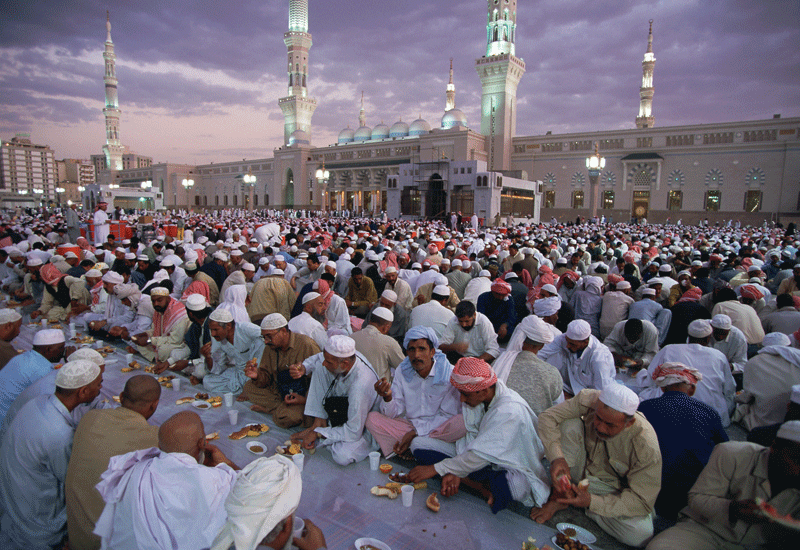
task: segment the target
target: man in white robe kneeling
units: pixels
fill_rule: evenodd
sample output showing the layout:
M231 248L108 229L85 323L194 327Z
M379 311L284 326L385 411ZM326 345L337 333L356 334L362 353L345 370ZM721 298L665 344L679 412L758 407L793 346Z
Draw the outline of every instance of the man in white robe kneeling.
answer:
M443 476L441 494L448 497L457 494L461 482L483 493L494 514L506 508L511 500L519 501L528 506L540 506L546 502L550 491L548 475L542 463L544 448L536 430L536 416L521 397L499 380L489 364L479 358L461 358L455 366L449 382L461 393L462 410L467 434L456 442L457 455L430 466L417 466L409 472L409 477L414 483L439 475Z

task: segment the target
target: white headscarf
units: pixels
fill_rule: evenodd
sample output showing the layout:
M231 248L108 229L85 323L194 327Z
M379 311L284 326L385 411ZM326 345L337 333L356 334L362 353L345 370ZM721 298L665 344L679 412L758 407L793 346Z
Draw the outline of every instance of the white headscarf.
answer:
M230 312L234 320L238 324L251 322L245 306L245 301L247 297L247 290L245 286L241 285L233 285L226 290L224 296L224 301L219 305L217 309L226 310Z

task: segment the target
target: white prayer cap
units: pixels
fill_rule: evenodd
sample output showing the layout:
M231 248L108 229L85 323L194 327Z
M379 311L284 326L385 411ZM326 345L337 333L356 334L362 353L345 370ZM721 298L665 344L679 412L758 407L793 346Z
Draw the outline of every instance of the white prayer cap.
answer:
M145 261L149 262L149 258L147 255L141 254L143 255L139 255L137 258L138 261Z
M441 264L451 264L451 260L447 258L443 258L441 261Z
M212 321L219 323L229 323L233 322L233 318L232 314L229 310L222 308L217 308L210 314L209 319Z
M479 272L478 276L481 277L491 277L491 273L487 270L483 269Z
M120 284L124 283L123 276L118 273L114 271L108 271L105 275L101 276L103 281L111 284Z
M702 265L702 261L698 260L693 260L691 263L692 266L697 267L701 267Z
M627 387L617 382L611 382L604 387L599 396L599 400L610 408L630 416L634 415L638 411L639 401L637 394Z
M183 268L187 271L193 271L197 270L197 263L192 261L185 263Z
M105 358L97 351L88 347L81 347L68 356L68 362L72 362L80 360L86 361L90 361L99 366L105 365Z
M702 338L707 337L712 334L713 330L711 325L709 321L705 319L696 319L689 324L688 329L688 335L695 338Z
M711 319L710 323L713 328L717 328L723 330L730 330L732 326L732 322L730 317L725 314L717 314Z
M567 263L567 258L563 256L557 259L556 262L559 265L566 265Z
M82 360L69 361L63 365L56 375L55 383L56 387L66 389L77 389L92 383L101 373L99 366L92 361Z
M541 319L535 315L529 315L523 319L519 326L527 338L541 344L546 344L552 342L554 338L553 334L548 325Z
M389 273L397 273L397 268L392 265L390 265L390 266L383 270L383 272L384 274Z
M261 265L264 265L269 263L269 258L265 256L265 257L260 258L258 262L260 266Z
M450 295L450 288L446 285L436 285L433 289L432 294L435 294L440 296L449 297Z
M169 291L166 287L162 287L158 286L157 287L153 287L150 291L150 293L151 297L156 296L169 296Z
M41 329L34 335L33 342L33 346L44 345L48 345L57 344L65 342L65 339L63 331L59 329Z
M5 308L0 310L0 324L4 324L11 323L15 322L21 319L21 315L15 309Z
M569 323L565 334L568 339L579 341L587 340L591 335L591 328L588 322L582 319L576 319Z
M215 259L217 259L223 261L227 261L227 256L224 252L218 251L211 256Z
M648 283L648 285L652 287L652 286L659 285L663 285L663 279L657 277L653 277Z
M642 296L655 296L656 292L655 289L651 288L643 288L641 292Z
M346 253L339 255L340 259L345 260L350 260L351 258L350 254Z
M462 269L469 269L471 268L472 262L468 260L463 260L461 265Z
M543 290L548 292L552 294L558 294L558 290L557 289L554 285L550 284L546 284L541 287L541 290Z
M662 264L658 269L659 273L668 273L672 271L672 269L670 265L666 264Z
M793 403L800 405L800 384L797 384L791 387L790 401Z
M676 275L679 277L684 276L691 277L692 275L690 271L688 270L682 270Z
M617 283L616 284L616 289L619 290L624 290L632 288L630 282L626 281L621 281Z
M348 358L354 356L356 352L355 343L353 339L348 336L342 335L336 335L329 338L325 346L324 351L335 357L342 358Z
M517 278L518 280L518 276L515 272L511 271L509 271L504 274L503 278L506 280L513 278Z
M260 326L262 330L276 330L288 325L286 318L280 313L271 313L265 317L261 322Z
M135 260L137 256L136 255L136 254L128 252L128 253L125 254L125 260Z
M283 269L277 268L273 270L272 275L279 275L283 276L285 273Z
M32 267L43 265L43 261L38 257L32 257L34 258L30 258L27 262L27 266Z
M786 334L777 332L773 332L765 335L761 345L765 348L769 346L788 346L792 344L789 338Z
M372 312L372 316L379 317L385 321L389 321L390 323L394 323L394 313L393 313L384 307L376 307Z
M313 300L321 296L318 292L309 292L303 296L302 300L302 304L304 305Z
M165 259L160 262L160 267L174 267L175 264L174 264L173 260L169 259Z
M411 267L413 269L422 269L422 265L418 262L414 262Z
M534 315L541 317L548 317L557 313L561 307L561 299L558 295L549 297L536 299L534 303Z
M237 249L233 249L230 254L232 256L242 256L243 254L243 253L240 249L236 248Z
M243 262L241 268L242 266L242 270L253 271L257 270L256 269L254 265L248 262Z
M452 267L462 267L462 262L460 259L456 259L451 262Z
M100 278L103 276L102 272L97 269L93 268L86 272L85 277L90 278Z
M387 289L382 292L381 297L382 297L393 303L396 303L398 298L397 294L393 290Z
M796 443L800 443L800 420L786 421L781 425L777 433L776 438L785 439Z
M115 252L126 253L126 250L122 247L117 247L116 249L115 247Z
M246 466L238 473L236 480L225 501L227 520L215 541L213 549L231 548L255 549L268 534L283 520L294 513L299 504L302 491L301 473L289 458L278 454L268 458L259 458Z
M68 251L64 256L65 259L77 259L78 257L74 252L70 251Z
M187 297L185 306L187 310L196 311L200 311L210 306L202 294L194 293Z

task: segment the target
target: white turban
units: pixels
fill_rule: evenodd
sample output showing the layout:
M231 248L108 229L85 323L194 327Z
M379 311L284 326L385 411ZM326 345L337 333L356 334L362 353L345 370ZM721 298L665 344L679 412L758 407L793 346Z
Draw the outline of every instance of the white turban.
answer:
M233 546L238 549L255 549L268 534L282 521L293 514L299 505L302 491L302 479L298 469L288 457L278 455L267 458L259 458L247 465L238 473L236 481L229 493L225 502L225 509L229 518L212 545L212 550L226 550Z
M82 360L66 362L57 373L55 383L56 387L67 389L76 389L87 385L94 381L100 374L100 367L92 361Z
M116 285L114 289L114 293L121 299L128 298L136 294L140 294L139 286L134 283L128 284L120 284Z
M262 330L276 330L288 325L287 321L283 315L279 313L271 313L262 319L260 326Z
M557 289L554 285L550 284L546 284L541 287L541 289L555 295L559 294Z
M527 338L541 344L547 344L553 341L554 337L552 331L546 323L536 315L525 317L519 325L519 326Z
M572 340L581 341L585 340L591 336L591 328L588 322L582 319L577 319L569 322L565 336Z
M233 322L233 318L232 314L229 310L221 308L217 308L210 314L209 319L212 321L219 323L228 323Z
M124 283L123 276L118 273L114 271L108 271L105 275L101 276L103 281L111 284L119 284Z
M606 385L601 392L599 396L599 400L610 408L630 416L634 415L638 411L639 401L637 394L627 387L619 383L613 382Z
M540 317L547 317L553 315L558 312L561 306L561 299L558 295L545 298L539 298L534 303L534 314Z
M354 356L356 352L355 343L353 339L348 336L340 335L336 335L329 338L325 346L324 351L335 357L342 358L348 358Z
M788 346L792 344L788 336L785 334L777 332L767 333L764 338L762 342L763 349L769 346Z

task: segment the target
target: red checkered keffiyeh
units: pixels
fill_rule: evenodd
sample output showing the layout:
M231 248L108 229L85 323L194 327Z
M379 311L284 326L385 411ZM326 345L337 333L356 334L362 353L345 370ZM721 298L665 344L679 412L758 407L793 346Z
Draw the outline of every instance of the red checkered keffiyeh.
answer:
M750 284L741 286L741 295L743 298L747 298L755 300L758 300L764 297L763 293L755 286Z
M702 296L702 290L697 287L686 290L678 301L678 302L695 301L699 301Z
M662 387L683 382L688 384L695 385L702 379L702 375L697 369L678 362L666 362L656 368L651 377L659 387Z
M505 296L511 293L511 285L505 281L499 278L497 278L492 284L490 288L492 292Z
M489 364L479 358L469 357L464 357L457 361L450 378L450 382L456 389L466 392L477 392L488 388L497 383L497 376Z
M40 276L43 282L49 285L53 286L57 286L59 281L66 276L66 275L59 270L55 265L51 264L45 264L40 270Z

